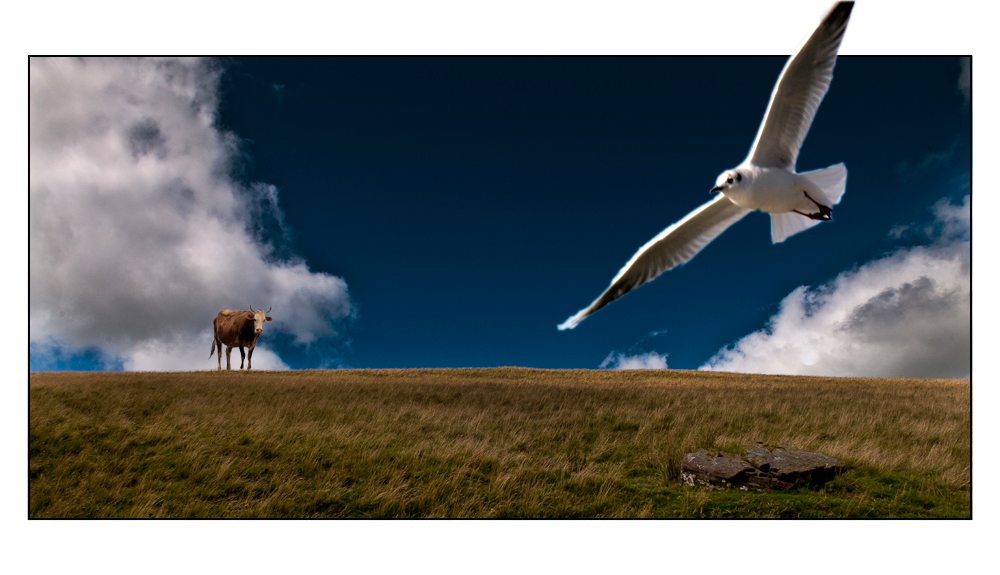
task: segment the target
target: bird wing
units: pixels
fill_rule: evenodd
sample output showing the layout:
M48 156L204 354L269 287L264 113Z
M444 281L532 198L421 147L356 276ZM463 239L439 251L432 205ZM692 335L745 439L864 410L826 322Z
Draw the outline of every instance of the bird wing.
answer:
M715 198L696 209L679 221L665 229L639 249L613 279L610 286L591 304L558 326L559 330L572 329L586 317L626 293L653 279L665 271L689 261L727 228L745 216L750 210L738 207L720 192Z
M831 82L838 49L847 26L854 2L838 2L827 14L815 30L786 64L772 93L769 105L747 160L757 165L794 170L799 150L812 122L815 113Z

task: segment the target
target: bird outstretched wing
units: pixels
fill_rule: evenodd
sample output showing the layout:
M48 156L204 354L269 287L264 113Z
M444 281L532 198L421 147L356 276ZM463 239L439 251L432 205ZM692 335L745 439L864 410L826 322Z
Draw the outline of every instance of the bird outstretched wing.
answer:
M591 304L574 315L558 326L559 330L572 329L589 315L628 292L653 279L665 271L689 261L721 233L751 211L737 206L721 193L712 200L704 204L676 223L668 227L640 248L613 279L609 287Z
M818 26L786 64L772 93L770 102L748 158L753 164L794 170L799 150L813 120L815 113L831 82L837 53L847 25L854 2L838 2L826 15Z

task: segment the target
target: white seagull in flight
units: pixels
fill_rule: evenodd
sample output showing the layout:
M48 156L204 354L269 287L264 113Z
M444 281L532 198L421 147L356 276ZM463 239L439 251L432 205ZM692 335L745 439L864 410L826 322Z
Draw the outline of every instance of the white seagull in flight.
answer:
M843 163L801 174L795 172L796 158L817 109L830 84L839 46L847 26L854 2L838 2L826 15L818 26L786 64L772 93L769 105L748 157L738 166L720 174L712 191L721 193L657 235L638 250L614 278L608 288L592 303L558 326L559 330L572 329L592 313L664 272L690 260L721 233L754 209L770 213L772 243L778 243L821 222L831 220L831 208L840 201L846 186L847 170Z

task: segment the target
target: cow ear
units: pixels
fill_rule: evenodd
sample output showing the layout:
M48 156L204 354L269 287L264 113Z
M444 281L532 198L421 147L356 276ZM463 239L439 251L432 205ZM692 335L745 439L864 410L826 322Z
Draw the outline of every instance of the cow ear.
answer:
M272 318L268 316L266 316L266 321L272 321Z
M254 319L254 314L252 313L248 313L247 316L248 319Z

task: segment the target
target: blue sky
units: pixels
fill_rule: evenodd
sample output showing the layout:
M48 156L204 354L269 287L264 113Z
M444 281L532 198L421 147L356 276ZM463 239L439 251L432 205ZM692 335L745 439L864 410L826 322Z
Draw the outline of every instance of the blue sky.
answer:
M76 235L105 237L104 250L88 250L94 294L120 288L126 262L187 258L146 274L190 282L164 297L192 297L204 305L176 326L173 344L137 331L124 320L118 331L77 326L71 339L61 338L58 319L32 330L32 369L173 367L133 359L199 337L217 309L276 306L256 354L260 367L447 367L514 365L553 368L589 368L620 364L615 357L645 356L673 368L699 368L723 348L766 326L785 298L802 285L815 287L901 248L934 243L934 237L912 231L934 223L936 201L960 206L969 192L971 107L959 84L963 65L958 57L847 57L842 57L798 159L799 172L845 162L849 172L846 194L832 221L772 246L767 215L754 213L735 225L690 262L604 308L571 332L558 332L555 326L597 296L640 245L708 199L718 173L741 162L749 149L785 57L493 58L240 58L167 65L101 63L75 66L36 61L31 104L35 117L69 104L73 98L51 95L61 73L65 82L144 87L132 116L114 111L103 143L121 122L116 165L142 183L154 177L153 201L137 197L121 204L122 214ZM180 105L164 95L177 80L149 84L164 76L189 75L195 102L213 125L177 128L166 111ZM240 213L219 225L243 224L242 251L229 245L232 236L212 236L183 214L224 207ZM65 150L65 129L54 120L32 129L33 161L68 164L45 146ZM32 267L32 321L68 300L54 298L47 266ZM32 189L32 258L59 257L40 214L42 183ZM104 299L80 296L73 305L112 309L123 298L140 307L147 294L168 289L160 282ZM249 257L244 279L237 269L222 281L190 276L192 256L215 269ZM147 235L170 236L148 256L138 247L116 257L112 252ZM178 141L199 142L214 137L210 151L181 159ZM193 197L194 212L180 204L158 214L160 200ZM299 266L298 280L278 280L276 269L292 261ZM188 237L171 247L176 226L162 223L175 216ZM878 293L912 284L919 275L889 281ZM162 231L134 225L136 214L149 209L148 220ZM204 368L192 352L176 368ZM66 192L58 188L75 174L44 187L50 196ZM190 238L201 231L214 240L198 243ZM62 122L91 125L75 117Z
M344 353L345 364L369 367L524 365L543 367L596 367L612 350L668 353L671 367L697 368L721 347L762 326L789 292L802 285L816 285L901 243L887 234L896 225L930 220L930 206L944 196L961 202L970 168L970 115L958 86L959 58L840 58L831 85L797 163L802 172L844 161L849 169L848 190L834 221L776 246L770 244L768 217L756 213L731 229L692 261L598 312L573 332L556 332L554 326L595 298L640 245L707 199L716 175L744 159L785 58L693 58L640 58L239 60L231 63L223 82L222 124L245 139L245 179L276 184L294 245L314 268L346 278L358 310Z

